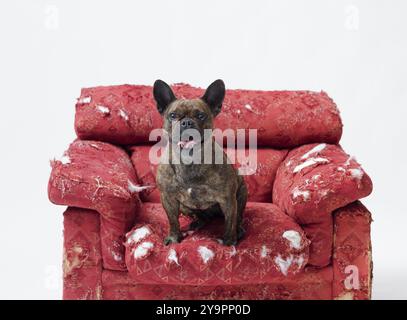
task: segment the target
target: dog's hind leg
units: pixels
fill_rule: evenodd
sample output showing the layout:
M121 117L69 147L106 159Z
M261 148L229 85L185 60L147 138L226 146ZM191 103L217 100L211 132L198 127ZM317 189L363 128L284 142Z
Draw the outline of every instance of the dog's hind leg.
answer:
M244 236L245 232L245 231L242 224L244 211L246 206L248 193L245 183L241 183L238 189L237 194L237 220L238 218L237 225L237 234L238 240L242 238Z

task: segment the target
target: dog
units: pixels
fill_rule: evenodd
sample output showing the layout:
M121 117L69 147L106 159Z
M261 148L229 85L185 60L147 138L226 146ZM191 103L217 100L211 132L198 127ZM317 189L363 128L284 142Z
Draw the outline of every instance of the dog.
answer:
M201 228L216 215L223 215L225 222L223 244L228 246L235 245L244 234L242 219L247 200L247 188L244 180L233 167L220 145L215 142L212 136L208 139L204 139L206 129L213 129L213 120L220 113L225 94L225 86L223 81L219 79L210 84L201 98L191 99L177 99L169 85L161 80L154 81L153 94L158 110L163 119L163 129L168 135L168 141L167 150L178 150L178 152L168 152L166 160L161 162L158 166L156 180L160 194L161 202L167 214L170 228L168 236L164 239L164 244L179 243L182 238L178 219L180 213L192 217L194 221L189 225L190 230L196 230ZM183 154L190 155L194 149L202 150L209 145L212 155L212 160L216 157L214 152L220 152L222 159L221 163L214 161L207 163L185 163ZM181 157L180 161L174 161L174 155ZM174 135L176 129L179 130L179 136ZM203 159L205 153L201 152L199 156ZM187 131L198 133L198 135L191 134Z

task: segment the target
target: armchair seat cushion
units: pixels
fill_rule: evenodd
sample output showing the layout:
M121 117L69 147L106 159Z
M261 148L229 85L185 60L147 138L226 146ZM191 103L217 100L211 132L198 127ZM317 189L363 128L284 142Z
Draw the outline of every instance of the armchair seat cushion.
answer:
M126 263L130 276L137 282L145 284L204 285L230 285L267 283L280 277L285 278L299 273L307 263L309 241L299 225L276 206L270 203L260 203L248 202L246 209L243 223L246 233L236 246L225 246L221 243L224 227L223 218L215 219L198 231L185 231L183 240L178 244L164 245L163 241L168 231L168 224L165 212L160 203L144 203L138 216L136 226L126 235ZM186 230L190 220L181 216L180 221L182 230Z

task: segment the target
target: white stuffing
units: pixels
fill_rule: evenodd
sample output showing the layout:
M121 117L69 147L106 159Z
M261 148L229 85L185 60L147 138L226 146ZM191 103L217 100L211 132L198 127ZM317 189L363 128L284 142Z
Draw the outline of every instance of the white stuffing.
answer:
M266 246L264 245L262 245L260 254L261 258L266 258L267 254L268 254L268 250Z
M353 156L349 156L345 163L344 164L345 166L349 166L351 161L356 161L356 158Z
M294 262L296 262L298 266L298 268L301 268L303 265L305 260L303 255L302 254L297 257L299 258L294 259Z
M312 179L313 180L315 181L319 179L321 176L320 174L317 174L313 176Z
M132 232L130 236L128 237L127 242L128 244L133 243L137 243L146 237L151 234L151 232L149 228L145 226L138 228Z
M124 110L120 109L119 112L119 116L125 120L126 121L128 121L129 120L129 116L128 115Z
M362 170L359 168L355 168L357 169L349 169L349 171L352 177L353 178L357 180L361 180L363 178L363 174L364 174Z
M133 251L133 255L135 259L139 259L145 257L148 253L154 246L155 245L151 242L143 242Z
M192 192L192 188L188 188L187 191L190 196Z
M321 197L324 197L328 195L329 191L330 190L324 189L322 190L320 190L319 195L320 193Z
M279 268L282 274L286 276L291 265L293 261L293 255L288 256L286 259L283 259L280 254L276 257L275 258L275 262Z
M233 247L232 245L231 250L229 253L229 257L232 257L236 255L237 251L234 245Z
M140 192L146 189L151 188L151 186L142 186L133 184L129 179L128 181L128 189L131 193Z
M295 173L299 172L303 169L312 165L317 164L329 163L329 160L325 158L317 157L319 158L310 158L301 164L297 165L294 169L293 172Z
M253 111L253 109L251 105L249 104L245 104L245 106L244 107L248 110Z
M97 108L100 112L104 114L108 114L110 113L110 109L107 107L100 105L98 105Z
M59 160L63 165L66 165L71 163L71 159L68 155L64 154Z
M324 148L325 150L326 144L324 143L322 143L318 145L313 148L302 156L301 159L306 159L312 154L321 152Z
M290 160L286 163L286 167L289 167L290 166L292 161Z
M337 168L337 171L345 172L346 170L342 167L341 166Z
M204 263L206 264L211 260L213 259L215 255L213 251L208 248L204 246L199 246L198 248L198 252L200 255Z
M302 254L297 256L295 256L291 254L285 259L282 258L280 254L276 257L275 257L274 261L277 265L279 267L280 271L283 275L287 276L289 268L290 268L293 263L297 264L299 270L302 267L305 261L304 257Z
M96 149L100 150L100 149L99 145L98 145L94 143L90 143L90 146Z
M84 97L78 101L80 102L78 103L84 103L82 104L89 103L90 103L92 98L89 96L85 97Z
M175 250L176 249L170 249L167 257L168 261L173 262L179 266L179 264L177 254Z
M299 249L302 247L301 244L301 236L298 231L292 230L288 230L283 233L282 237L286 239L290 242L290 247L295 249Z
M310 191L304 190L303 191L301 190L297 187L295 187L292 191L292 196L293 200L297 199L298 197L302 197L304 201L308 201L310 198Z

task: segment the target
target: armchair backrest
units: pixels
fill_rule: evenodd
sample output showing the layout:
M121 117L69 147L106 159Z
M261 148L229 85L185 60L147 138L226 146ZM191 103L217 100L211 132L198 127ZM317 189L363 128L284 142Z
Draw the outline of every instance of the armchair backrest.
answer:
M234 163L235 168L242 172L248 188L248 201L257 202L272 202L272 192L274 181L278 167L282 162L287 154L287 150L279 150L268 148L259 148L256 153L256 163L239 162L236 156L237 163ZM149 159L149 155L151 146L134 146L130 148L133 165L136 171L137 182L140 186L145 187L140 193L140 197L143 202L160 202L160 196L155 184L157 165L152 163Z
M291 148L308 143L323 142L337 145L341 137L342 131L342 124L337 107L325 92L297 91L279 91L227 90L221 113L215 118L215 127L222 130L257 129L257 140L258 146L282 149ZM78 137L85 140L97 140L122 145L153 144L149 139L150 131L162 127L162 119L156 109L151 86L131 85L87 88L83 89L76 105L75 127ZM172 86L175 94L178 98L194 98L203 96L204 90L184 84L177 84Z
M244 129L246 140L249 136L248 129L257 130L257 141L258 149L256 166L247 168L248 163L236 163L236 168L249 169L245 177L249 191L249 201L272 202L272 189L275 175L278 167L286 155L288 149L304 144L318 142L338 144L342 133L342 124L337 107L325 92L295 91L227 90L221 113L215 120L215 127L222 130L228 129L237 136L237 129ZM132 158L140 184L152 187L141 191L142 201L159 202L159 195L155 185L156 166L150 163L148 156L149 148L156 141L150 141L149 136L151 131L162 127L162 119L156 109L151 86L135 85L114 86L87 88L83 89L76 105L75 128L79 139L103 141L121 145L131 146ZM196 88L186 84L174 84L172 89L178 98L194 98L203 96L204 89Z

